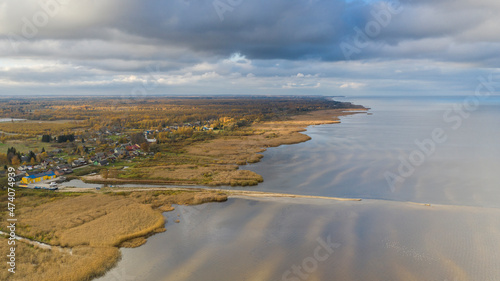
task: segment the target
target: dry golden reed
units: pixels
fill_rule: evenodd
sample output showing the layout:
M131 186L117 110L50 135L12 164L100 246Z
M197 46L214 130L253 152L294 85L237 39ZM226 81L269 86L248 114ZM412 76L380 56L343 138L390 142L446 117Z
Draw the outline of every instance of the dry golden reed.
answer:
M107 194L101 193L85 194L77 196L65 195L60 198L42 198L35 196L27 196L18 198L22 203L17 211L19 222L16 231L17 235L48 243L65 247L62 252L57 249L47 250L18 242L16 251L17 261L17 273L13 275L7 271L7 262L0 265L0 280L65 281L86 281L102 274L115 265L120 256L119 247L136 247L145 243L148 236L165 231L165 222L162 211L173 210L172 204L199 204L207 202L218 202L227 200L227 195L214 191L152 191L130 192L112 190ZM7 253L8 243L0 238L0 251Z

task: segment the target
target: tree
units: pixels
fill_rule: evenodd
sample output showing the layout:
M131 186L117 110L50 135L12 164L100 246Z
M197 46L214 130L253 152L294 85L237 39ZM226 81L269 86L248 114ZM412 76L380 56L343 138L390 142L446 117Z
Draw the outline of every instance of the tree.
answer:
M141 146L141 150L143 150L145 152L149 152L150 146L151 145L147 142L143 142L145 143L141 143L140 148Z
M8 159L7 154L1 153L0 154L0 164L9 164L9 160Z
M35 158L32 157L30 160L30 164L34 165L36 163Z
M29 151L28 155L26 155L30 158L28 159L36 158L36 154L32 151Z
M19 157L16 155L15 154L12 158L11 163L16 166L21 164Z
M193 134L193 129L189 127L183 127L179 128L176 132L176 134L177 134L181 136L187 137L191 137Z
M43 135L41 141L43 142L47 142L48 144L51 140L51 136L49 135Z
M131 142L134 144L140 144L146 142L147 142L145 137L144 135L140 133L136 133L131 136Z
M8 148L7 153L7 158L9 163L12 163L12 159L16 156L18 161L20 162L21 156L20 152L17 151L15 147L10 147L12 148Z
M68 135L61 135L57 137L57 142L59 143L70 142L74 142L75 138L76 137L72 134Z

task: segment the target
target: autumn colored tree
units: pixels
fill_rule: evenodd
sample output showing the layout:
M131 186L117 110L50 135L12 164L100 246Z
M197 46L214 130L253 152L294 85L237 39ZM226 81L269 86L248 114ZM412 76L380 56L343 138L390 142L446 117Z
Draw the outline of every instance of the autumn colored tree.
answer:
M151 145L147 142L142 143L140 146L142 151L143 150L145 152L149 152L150 146Z
M0 153L0 164L4 164L5 165L9 164L8 157L7 159L7 154L3 153Z
M21 164L19 157L16 155L14 155L11 160L12 165L16 166Z
M146 142L147 142L146 139L143 134L139 133L138 133L131 135L131 142L134 144L140 144Z

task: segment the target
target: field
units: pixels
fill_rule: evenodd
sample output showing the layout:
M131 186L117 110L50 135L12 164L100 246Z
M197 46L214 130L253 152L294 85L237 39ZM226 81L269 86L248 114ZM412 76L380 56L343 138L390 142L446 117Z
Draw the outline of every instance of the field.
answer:
M6 143L0 143L0 153L7 153L8 148L14 147L16 150L21 151L36 151L34 150L42 151L43 148L48 151L52 150L52 145L49 143L43 143L38 140L40 139L27 139L29 140L19 141L21 140L6 141Z
M93 277L98 276L104 273L117 262L120 256L119 248L111 247L96 248L83 246L73 248L71 254L67 252L57 250L47 250L32 246L18 241L16 252L18 259L16 263L16 273L13 274L7 271L6 264L2 263L0 274L0 280L17 280L21 281L32 280L74 281L89 280ZM9 253L9 247L6 239L0 238L0 251L3 253Z
M47 121L27 121L5 122L0 122L0 132L5 132L11 134L33 135L54 134L62 133L71 131L78 128L82 128L85 124L81 122L73 121L55 121L51 122Z
M77 193L49 192L29 190L18 191L17 214L19 221L16 234L30 239L61 247L62 251L55 249L49 250L19 242L17 255L24 257L18 260L18 272L13 279L7 279L7 263L0 265L0 278L4 280L85 280L103 273L115 264L119 257L118 247L139 246L146 242L146 237L155 233L165 231L164 226L165 222L161 212L173 210L171 204L196 204L225 201L227 197L224 193L200 191L170 191L115 192L108 188L101 192L89 193ZM7 252L7 240L0 247ZM6 195L2 195L0 202L7 202ZM5 212L1 217L5 221Z

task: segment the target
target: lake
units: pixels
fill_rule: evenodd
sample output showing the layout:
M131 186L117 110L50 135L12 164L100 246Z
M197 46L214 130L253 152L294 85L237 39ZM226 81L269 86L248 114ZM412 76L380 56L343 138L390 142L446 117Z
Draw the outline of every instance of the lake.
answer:
M313 138L308 142L267 149L261 162L243 167L261 174L265 182L255 187L240 188L262 191L351 198L363 198L361 202L314 199L269 198L257 199L238 197L223 203L214 203L197 206L177 206L175 211L164 214L168 220L166 232L150 237L145 245L134 249L122 249L123 258L116 268L97 280L374 280L434 280L438 281L477 280L500 280L500 172L500 97L484 98L477 107L471 97L407 97L403 98L371 97L346 100L372 108L370 112L342 117L342 123L309 127L306 133Z

